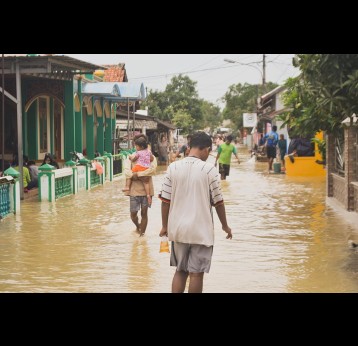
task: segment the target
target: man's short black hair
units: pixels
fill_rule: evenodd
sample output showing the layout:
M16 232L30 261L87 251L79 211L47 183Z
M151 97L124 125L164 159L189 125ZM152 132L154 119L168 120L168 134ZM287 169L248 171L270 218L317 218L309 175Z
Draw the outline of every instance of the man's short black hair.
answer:
M275 133L277 130L277 126L275 124L272 128L272 129Z
M193 148L197 148L202 149L210 147L212 147L212 140L210 136L204 132L200 131L201 132L196 132L191 136L190 147Z
M228 142L230 142L231 143L233 139L233 136L231 135L229 135L227 136L225 141Z

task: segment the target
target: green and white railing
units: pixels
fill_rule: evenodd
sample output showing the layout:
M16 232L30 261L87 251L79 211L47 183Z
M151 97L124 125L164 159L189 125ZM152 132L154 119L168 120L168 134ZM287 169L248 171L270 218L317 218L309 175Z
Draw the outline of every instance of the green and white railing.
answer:
M19 179L20 173L11 167L4 172L5 176L0 178L0 218L3 218L13 213L14 214L20 211L20 186Z

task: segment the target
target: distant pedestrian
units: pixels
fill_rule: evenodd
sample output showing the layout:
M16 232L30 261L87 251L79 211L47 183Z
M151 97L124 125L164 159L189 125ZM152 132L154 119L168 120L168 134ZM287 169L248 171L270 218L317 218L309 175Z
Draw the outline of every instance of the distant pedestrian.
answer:
M28 184L30 183L31 179L29 171L30 170L26 167L28 166L23 165L23 184L24 192L28 193ZM14 167L13 168L18 171L19 171L19 164L16 157L14 161L13 162Z
M219 172L221 176L221 180L226 180L226 177L229 176L230 171L231 159L232 154L235 154L234 155L238 161L239 165L240 164L240 160L237 154L237 151L235 146L231 143L233 139L232 135L228 135L225 142L218 147L218 153L215 162L215 166L217 166L217 161L219 161Z
M41 165L41 166L47 164L51 165L55 167L55 169L59 169L59 165L58 164L55 160L54 156L50 153L46 153L44 157L43 162Z
M168 163L168 159L169 145L167 138L163 133L161 136L161 139L158 145L158 165L164 164L165 165L169 164Z
M184 157L187 157L189 155L190 149L190 144L192 135L189 134L187 137L187 143L182 145L175 155L176 159L177 157L181 157L181 155L182 153Z
M217 135L215 142L216 147L217 147L216 151L218 151L219 146L224 143L225 143L223 139L223 135L219 134L220 135Z
M261 132L260 137L260 138L258 146L263 146L265 143L265 138L264 140L263 135Z
M282 168L285 168L285 156L287 152L287 140L285 139L283 134L280 134L280 138L278 142L278 144L280 155L281 162L282 164Z
M265 140L266 147L268 160L268 164L269 172L272 171L273 160L275 159L277 154L276 152L276 148L278 141L278 135L276 132L277 130L277 126L273 125L272 130L264 136Z
M28 160L28 165L27 165L29 172L31 180L28 185L28 190L30 190L33 188L38 187L38 174L39 172L38 167L35 162L36 161L31 160L29 162Z

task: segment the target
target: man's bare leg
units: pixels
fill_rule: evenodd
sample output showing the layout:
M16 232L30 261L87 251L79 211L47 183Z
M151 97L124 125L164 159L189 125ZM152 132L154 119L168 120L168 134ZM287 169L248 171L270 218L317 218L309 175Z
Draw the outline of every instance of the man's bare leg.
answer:
M203 287L203 281L204 273L190 273L190 279L188 293L202 293Z
M147 227L148 221L148 207L142 207L141 210L141 215L140 232L140 236L143 236L145 233Z
M273 163L273 158L269 158L269 169L271 172Z
M173 278L172 285L172 293L183 293L185 289L186 282L188 277L188 272L180 271L176 271Z
M139 179L143 182L146 193L146 197L147 197L149 207L150 207L152 203L152 199L150 195L150 188L149 181L149 177L139 177Z
M129 178L126 179L126 184L124 188L122 190L123 192L127 192L130 191L131 185L131 179Z
M139 222L138 216L138 212L132 212L130 213L132 222L134 223L137 229L136 231L140 233L141 232L141 228Z

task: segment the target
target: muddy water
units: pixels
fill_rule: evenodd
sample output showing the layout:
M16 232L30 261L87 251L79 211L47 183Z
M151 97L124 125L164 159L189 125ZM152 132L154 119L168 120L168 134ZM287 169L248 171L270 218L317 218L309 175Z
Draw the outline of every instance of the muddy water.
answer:
M229 178L222 184L229 223L233 230L233 239L227 241L215 214L216 241L211 271L204 279L204 292L358 292L358 252L348 247L348 240L353 239L358 242L358 222L347 222L343 214L326 202L324 179L289 178L282 174L267 174L267 163L252 162L247 155L245 148L241 148L240 155L243 162L239 165L233 162ZM129 218L129 200L120 191L124 183L123 178L88 192L82 192L75 196L64 198L52 204L39 203L36 199L22 202L21 213L0 222L0 292L169 292L174 269L169 266L169 254L159 252L160 239L158 235L161 226L160 201L155 197L149 213L149 223L145 237L139 238ZM164 170L160 168L154 179L155 190L159 192Z

